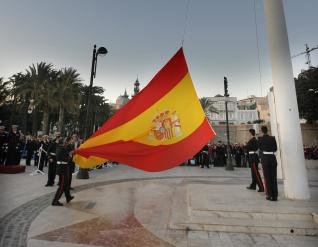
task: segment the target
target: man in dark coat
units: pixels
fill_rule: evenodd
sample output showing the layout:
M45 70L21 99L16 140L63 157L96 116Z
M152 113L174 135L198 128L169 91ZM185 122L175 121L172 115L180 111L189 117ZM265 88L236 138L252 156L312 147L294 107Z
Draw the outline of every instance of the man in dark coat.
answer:
M275 153L277 150L277 144L274 136L270 136L267 134L268 130L266 126L262 126L261 129L263 136L259 138L259 146L261 157L261 161L263 169L265 183L266 195L266 199L269 200L273 201L277 201L278 194L277 179L277 162L276 158Z
M0 165L4 165L4 164L6 160L8 144L8 134L9 133L5 132L5 126L0 126Z
M209 150L208 145L204 145L200 152L201 159L200 157L201 162L200 167L203 168L204 168L205 165L207 168L211 168L209 166Z
M254 129L250 129L249 131L251 138L246 145L246 149L248 154L248 158L249 164L251 168L252 183L246 188L252 190L256 190L256 184L257 184L259 189L258 192L264 192L264 188L262 180L260 174L258 170L259 157L257 152L258 150L258 142L256 138L255 137L255 131Z
M236 143L234 146L233 151L233 152L235 159L236 165L237 167L241 167L241 159L242 161L243 150L240 145Z
M226 155L226 149L224 145L223 145L221 141L219 141L216 147L215 152L216 156L215 161L215 166L225 166L226 160L225 153Z
M27 150L26 159L26 165L29 166L31 165L31 160L37 148L37 144L34 139L35 138L31 136L27 136L26 141L26 152Z
M21 136L19 132L18 131L18 126L16 125L12 125L12 128L8 136L8 150L6 162L5 164L8 165L18 165L20 164L21 154L20 152L21 148Z

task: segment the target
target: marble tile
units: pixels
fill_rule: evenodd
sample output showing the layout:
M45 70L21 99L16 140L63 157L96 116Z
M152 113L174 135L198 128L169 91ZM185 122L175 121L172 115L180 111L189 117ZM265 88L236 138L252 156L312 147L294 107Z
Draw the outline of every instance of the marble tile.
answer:
M143 227L132 214L127 217L127 218L115 224L104 217L100 217L85 221L35 236L32 238L34 239L58 242L73 243L110 247L142 247L140 246L148 247L158 246L167 247L171 247L172 245L160 239Z
M50 206L45 210L41 213L39 215L32 223L29 230L28 234L28 238L30 238L43 233L48 232L73 224L92 219L97 217L96 216L85 212L80 212L74 209L66 207L56 207ZM62 215L64 217L58 217Z

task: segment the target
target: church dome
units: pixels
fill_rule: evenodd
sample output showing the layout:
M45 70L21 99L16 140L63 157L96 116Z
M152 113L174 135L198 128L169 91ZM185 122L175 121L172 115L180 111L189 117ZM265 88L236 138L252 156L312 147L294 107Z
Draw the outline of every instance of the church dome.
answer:
M116 100L116 109L120 109L121 108L129 101L129 97L126 90L125 89L124 95L117 96L119 97Z

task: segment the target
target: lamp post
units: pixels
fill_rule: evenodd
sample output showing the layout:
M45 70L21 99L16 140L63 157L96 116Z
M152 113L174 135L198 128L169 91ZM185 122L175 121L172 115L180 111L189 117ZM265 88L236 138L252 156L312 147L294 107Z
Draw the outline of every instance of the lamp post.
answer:
M30 101L27 111L28 115L31 115L32 113L32 126L31 133L34 134L36 133L32 130L35 129L34 123L35 125L36 121L35 108L35 100L31 98Z
M225 101L226 119L226 126L227 144L227 155L226 170L234 170L232 162L232 160L230 152L230 146L229 129L228 112L228 99L229 95L228 90L228 82L226 77L224 77L224 93Z
M89 115L90 111L91 98L93 83L94 78L96 77L97 59L98 55L106 55L108 52L106 48L104 47L99 47L96 51L96 45L94 45L91 70L90 82L87 99L87 109L85 121L84 130L84 140L86 140L91 134L91 128ZM80 179L87 179L89 178L88 169L82 169L80 168L77 174L77 178Z

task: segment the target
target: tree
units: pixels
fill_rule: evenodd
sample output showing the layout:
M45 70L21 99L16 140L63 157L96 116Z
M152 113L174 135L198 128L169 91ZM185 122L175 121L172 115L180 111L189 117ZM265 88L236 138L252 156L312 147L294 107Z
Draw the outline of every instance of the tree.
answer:
M33 134L36 134L37 128L37 124L36 124L38 112L43 111L43 125L42 130L44 134L48 134L49 111L57 107L57 101L54 97L54 88L57 80L58 72L52 69L53 65L42 62L31 66L26 70L26 74L19 73L18 75L21 75L23 79L19 83L15 83L14 87L13 87L16 95L19 95L34 101L33 120ZM13 78L13 81L17 82L16 78Z
M312 67L305 71L301 72L295 80L295 84L300 118L306 119L308 123L312 123L318 120L318 67Z
M212 103L210 99L206 97L203 97L199 99L200 103L202 107L202 108L207 115L208 112L213 113L217 113L217 114L219 113L216 108L212 105Z
M0 118L0 125L4 125L6 124L6 120L9 119L11 111L10 106L11 106L10 101L10 87L9 89L10 81L4 82L3 78L0 78Z
M22 126L22 131L25 132L27 128L27 113L28 101L29 93L24 93L24 92L20 90L25 84L28 80L28 76L20 72L13 75L9 78L9 81L11 85L10 94L9 99L10 97L10 117L9 124L17 124Z
M89 119L88 126L88 133L92 133L93 127L95 127L94 130L98 127L102 125L111 115L111 110L109 105L103 95L105 90L101 87L97 86L93 86L92 88L91 97L91 102L89 116L88 121ZM81 89L81 95L80 114L80 118L83 122L79 125L81 134L82 133L84 133L84 122L86 118L87 110L87 99L89 90L89 86L84 85Z
M5 83L2 77L0 77L0 106L1 106L7 103L9 94L9 83L11 82L7 81Z
M58 126L57 128L63 135L64 129L65 110L69 113L78 113L79 109L80 99L80 92L82 85L79 78L79 74L76 69L70 68L65 68L60 71L55 89L55 95L59 105L59 113Z

